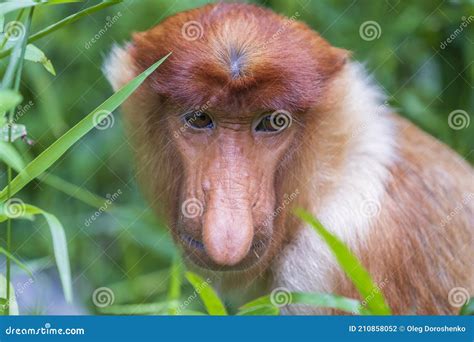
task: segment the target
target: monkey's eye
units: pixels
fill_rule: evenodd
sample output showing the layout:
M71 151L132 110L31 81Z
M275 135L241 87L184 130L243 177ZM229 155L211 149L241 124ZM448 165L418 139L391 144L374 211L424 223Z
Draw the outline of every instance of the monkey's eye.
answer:
M214 124L212 119L208 114L201 112L190 112L185 115L184 118L185 123L191 127L197 129L210 129L214 127Z
M270 133L275 132L279 132L287 128L291 125L291 117L289 113L285 111L276 111L272 113L267 115L261 118L255 129L258 132L268 132Z

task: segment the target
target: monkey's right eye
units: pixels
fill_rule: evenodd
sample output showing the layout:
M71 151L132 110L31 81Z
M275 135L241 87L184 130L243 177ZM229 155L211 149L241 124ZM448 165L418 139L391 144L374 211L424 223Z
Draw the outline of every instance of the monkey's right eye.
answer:
M210 129L214 127L214 124L212 119L208 114L201 112L190 112L185 115L184 118L185 123L191 127L197 129Z

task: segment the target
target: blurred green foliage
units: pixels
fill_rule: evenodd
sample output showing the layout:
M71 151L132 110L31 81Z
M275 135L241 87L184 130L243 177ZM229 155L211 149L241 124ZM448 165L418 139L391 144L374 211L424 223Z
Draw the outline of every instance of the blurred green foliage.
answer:
M472 116L474 105L474 18L459 34L459 29L474 13L474 1L388 1L347 1L270 0L258 2L290 17L296 15L334 45L352 51L354 59L364 63L379 85L385 89L390 103L401 114L449 145L470 162L474 162L474 122L462 130L453 130L448 124L448 114L455 110L463 110ZM115 293L116 304L155 302L166 298L170 280L169 269L176 252L163 225L155 218L140 194L135 179L131 146L125 138L120 115L116 115L113 127L105 130L94 130L70 150L50 171L56 175L104 198L114 198L114 208L91 223L86 223L98 210L41 182L34 181L20 195L25 202L38 204L45 210L58 216L65 228L68 237L73 278L77 301L95 309L91 302L91 291L102 286L110 287ZM145 31L173 13L202 5L210 1L194 0L137 0L125 2L89 16L35 43L53 63L57 76L52 76L38 64L26 63L21 90L25 99L19 122L26 125L36 144L31 147L21 142L14 143L27 160L31 160L112 93L101 71L102 62L113 44L126 42L134 31ZM52 254L48 233L41 221L14 223L14 254L24 260L34 260ZM41 8L34 12L33 32L97 2L86 2ZM375 21L380 27L380 36L373 40L361 39L360 28L366 21ZM114 15L119 17L95 43L90 41ZM6 181L5 170L0 168L0 182L2 189ZM447 44L447 39L456 32L456 38ZM0 64L0 72L5 68L4 59Z

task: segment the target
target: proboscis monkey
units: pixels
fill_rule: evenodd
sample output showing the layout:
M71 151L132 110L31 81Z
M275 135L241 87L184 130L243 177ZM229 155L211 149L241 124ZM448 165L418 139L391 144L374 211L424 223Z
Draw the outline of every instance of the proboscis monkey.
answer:
M354 251L371 273L395 314L452 314L460 310L452 297L473 294L474 173L472 168L450 149L389 109L383 95L357 63L350 61L348 52L332 46L303 23L254 5L221 3L209 5L174 15L148 31L134 34L131 42L122 48L114 48L105 66L105 73L116 90L167 53L173 53L124 105L129 134L137 149L137 167L145 192L158 213L166 218L175 241L192 267L211 279L224 296L248 300L277 288L295 291L334 293L366 301L371 298L360 298L326 246L314 231L294 217L290 208L301 207L307 209ZM328 313L324 310L290 305L283 312L291 314Z

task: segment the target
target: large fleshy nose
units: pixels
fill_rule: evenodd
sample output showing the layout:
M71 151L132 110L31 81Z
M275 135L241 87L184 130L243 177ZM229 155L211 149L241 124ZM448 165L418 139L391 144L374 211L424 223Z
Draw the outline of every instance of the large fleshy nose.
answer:
M206 205L206 210L203 219L203 241L207 253L212 260L219 265L228 266L236 265L245 258L250 249L253 237L253 226L250 202L241 191L225 191L220 187L209 192Z

